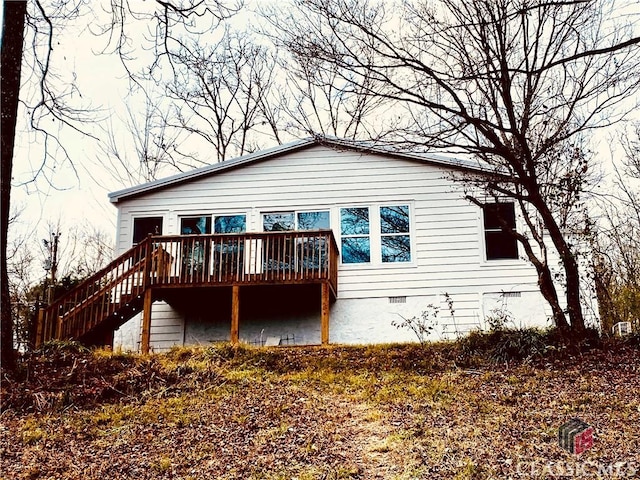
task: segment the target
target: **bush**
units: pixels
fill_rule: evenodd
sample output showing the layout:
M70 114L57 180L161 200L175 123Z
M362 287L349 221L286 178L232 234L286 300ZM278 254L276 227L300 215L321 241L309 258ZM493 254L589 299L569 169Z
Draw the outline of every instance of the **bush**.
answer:
M588 350L601 347L602 341L597 330L593 329L586 329L584 333L578 337L573 334L569 335L555 328L543 330L534 328L523 328L513 329L501 328L486 332L476 331L459 340L458 344L459 352L459 359L465 362L476 361L487 361L491 363L503 363L517 361L527 361L551 357L564 357L570 355L575 355Z
M476 331L459 340L460 357L464 360L480 359L495 363L529 360L541 356L546 353L548 345L548 332L537 329L503 329L486 332Z

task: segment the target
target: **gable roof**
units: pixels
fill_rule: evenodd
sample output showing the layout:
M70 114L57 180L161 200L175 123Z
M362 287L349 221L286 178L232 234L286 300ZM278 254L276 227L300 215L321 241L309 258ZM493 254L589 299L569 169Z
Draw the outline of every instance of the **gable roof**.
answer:
M487 173L488 169L479 162L434 154L403 152L384 146L376 145L372 142L348 140L323 136L315 136L281 145L185 172L109 193L108 197L113 204L127 199L200 178L213 175L236 168L263 161L285 154L291 153L318 145L323 145L339 150L345 149L367 153L389 156L433 165L442 166L458 170L479 173Z

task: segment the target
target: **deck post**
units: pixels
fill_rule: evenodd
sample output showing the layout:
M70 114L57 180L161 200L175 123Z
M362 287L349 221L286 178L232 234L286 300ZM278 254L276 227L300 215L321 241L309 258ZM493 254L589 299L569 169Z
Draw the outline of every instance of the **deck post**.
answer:
M239 285L232 285L232 299L231 322L231 333L230 331L231 343L236 346L239 342L239 300L240 302L239 293Z
M57 340L62 340L63 320L61 316L57 315L56 318L56 324L55 335L54 339Z
M330 309L330 303L329 282L322 282L321 285L321 341L322 345L329 345L329 331Z
M37 326L35 342L35 348L39 348L43 342L43 334L44 312L44 308L41 306L39 306L38 313L37 322Z
M141 353L145 355L149 354L150 348L150 330L151 324L152 302L152 290L149 286L144 293L143 314L142 323L141 346Z

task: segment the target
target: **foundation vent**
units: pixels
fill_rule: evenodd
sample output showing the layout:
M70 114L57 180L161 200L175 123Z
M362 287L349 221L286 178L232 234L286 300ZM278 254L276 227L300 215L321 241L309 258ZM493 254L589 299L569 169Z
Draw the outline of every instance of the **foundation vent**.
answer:
M406 296L395 296L393 297L389 297L389 303L392 304L402 304L406 303Z
M521 292L502 292L502 297L507 298L521 298L522 294Z

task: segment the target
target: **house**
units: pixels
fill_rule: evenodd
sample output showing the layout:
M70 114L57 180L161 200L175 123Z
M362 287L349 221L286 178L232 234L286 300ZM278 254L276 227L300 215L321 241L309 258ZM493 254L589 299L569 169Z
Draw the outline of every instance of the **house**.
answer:
M461 184L453 179L454 172L483 176L484 170L475 162L434 155L401 153L337 139L313 138L291 143L111 193L110 199L117 209L117 261L104 269L82 293L53 305L58 321L44 319L41 337L76 335L92 342L111 341L122 348L163 350L172 346L233 340L257 344L375 343L416 340L412 331L395 326L401 321L428 312L434 324L431 339L448 338L486 326L487 318L506 315L519 326L547 326L549 313L537 286L537 272L523 257L513 237L502 231L498 215L517 228L518 218L513 204L506 201L481 209L465 200Z

